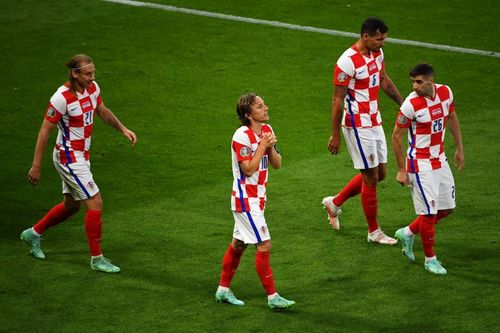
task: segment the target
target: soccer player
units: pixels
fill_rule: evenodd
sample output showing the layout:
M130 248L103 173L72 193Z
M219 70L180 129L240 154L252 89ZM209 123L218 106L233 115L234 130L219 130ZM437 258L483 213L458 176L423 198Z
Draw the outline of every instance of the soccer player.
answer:
M410 75L414 90L406 99L400 109L393 132L392 141L398 167L397 180L401 185L407 185L411 187L414 206L418 217L407 226L396 231L395 237L402 242L402 252L411 261L415 260L412 247L416 233L420 234L425 256L424 268L432 273L443 275L448 273L437 259L434 249L435 225L443 218L452 213L455 207L455 183L444 150L444 143L446 127L450 130L455 142L455 159L457 167L460 171L464 166L464 155L459 121L455 111L453 93L448 86L434 83L434 69L428 64L422 63L417 65L411 70ZM408 148L405 161L402 141L404 135L408 132Z
M276 169L281 167L282 158L275 145L277 140L272 128L266 123L269 119L268 108L263 99L254 93L249 93L240 97L236 109L239 118L242 126L237 129L233 136L231 146L233 178L233 187L231 201L231 207L235 221L232 240L223 258L222 271L218 289L215 295L216 302L223 302L240 306L245 305L243 301L237 299L229 288L233 277L239 265L240 259L248 244L256 245L255 265L256 271L267 294L269 307L275 311L291 307L295 302L284 298L278 294L275 288L273 274L270 264L271 236L264 215L269 164Z
M94 181L90 170L89 153L93 124L95 115L99 116L104 122L118 130L134 145L137 141L136 134L125 127L103 102L98 84L94 80L95 76L95 66L92 59L86 55L80 54L74 56L66 65L69 69L69 81L59 87L50 100L37 139L32 167L29 171L28 180L31 184L35 185L39 182L41 175L42 158L46 148L49 135L57 125L59 131L53 153L54 165L62 180L63 201L55 206L40 220L32 227L24 230L19 237L30 246L32 255L39 259L44 259L45 255L40 246L40 236L49 228L61 223L80 210L82 203L86 206L85 221L85 227L91 256L90 267L94 270L110 273L118 273L120 269L103 256L101 249L102 212L103 202L97 185Z
M340 228L339 218L340 208L346 200L360 193L362 206L368 226L367 242L393 245L398 241L385 235L377 222L377 183L385 178L387 158L387 146L379 108L379 89L383 90L396 104L401 105L404 100L397 88L385 71L383 48L384 41L387 36L388 28L383 21L376 17L372 17L365 20L361 28L361 36L357 42L343 53L336 63L334 71L334 95L332 101L332 133L328 143L328 150L334 155L338 154L341 146L340 130L342 122L342 130L354 167L361 172L352 178L346 186L336 195L323 198L322 203L327 210L331 226L335 231Z

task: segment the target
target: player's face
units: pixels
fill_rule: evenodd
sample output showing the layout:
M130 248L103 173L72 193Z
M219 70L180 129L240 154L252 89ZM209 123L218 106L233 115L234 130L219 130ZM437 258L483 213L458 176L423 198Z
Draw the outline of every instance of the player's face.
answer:
M269 120L268 110L269 110L268 106L265 103L263 99L259 96L257 96L254 102L251 106L251 114L247 117L251 120L253 120L256 122L263 123Z
M364 35L366 46L369 50L377 52L384 46L384 42L387 36L387 33L378 33L373 36L368 35L370 34L365 33Z
M414 91L420 96L433 97L434 93L434 80L432 76L427 77L423 75L419 75L417 76L411 77L412 85Z
M73 76L76 80L77 84L82 88L87 88L95 79L95 67L93 63L89 64L83 64L81 69L78 71L73 71Z

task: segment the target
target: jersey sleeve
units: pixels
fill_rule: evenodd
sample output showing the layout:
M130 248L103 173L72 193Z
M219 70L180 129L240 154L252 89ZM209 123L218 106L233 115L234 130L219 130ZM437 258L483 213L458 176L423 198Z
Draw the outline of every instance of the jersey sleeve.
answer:
M101 95L101 91L99 86L96 81L94 81L92 82L93 86L92 90L93 90L92 94L94 94L96 98L97 106L101 105L103 102Z
M238 163L239 162L247 160L251 160L252 156L252 152L250 140L247 135L243 132L237 131L239 132L236 132L232 139L232 143L231 145L234 152L237 158Z
M384 58L385 60L384 55L384 53L382 49L380 49L380 54L381 70L382 72L385 71L385 63Z
M408 128L411 124L411 120L404 115L400 110L398 113L397 117L396 122L397 127L402 128Z
M51 98L47 107L47 109L45 113L45 119L53 123L57 123L63 115L67 113L67 108L66 101L62 94L56 93L51 97Z
M334 76L333 81L334 85L344 86L348 86L350 79L354 76L355 72L354 65L352 61L349 57L345 56L341 56L335 66L334 71Z
M413 108L411 104L408 100L405 100L403 104L402 104L397 116L396 122L396 126L400 127L401 128L407 128L411 125L411 121L414 117L414 112Z
M448 86L449 96L450 100L449 113L455 112L455 103L453 94L451 89Z

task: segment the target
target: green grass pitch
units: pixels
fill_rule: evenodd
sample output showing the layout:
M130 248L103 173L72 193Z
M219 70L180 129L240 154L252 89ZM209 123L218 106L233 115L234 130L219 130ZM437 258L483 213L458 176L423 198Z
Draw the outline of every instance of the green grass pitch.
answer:
M388 73L405 96L412 90L407 72L418 62L427 61L435 66L438 82L450 85L454 91L465 147L466 167L463 172L454 171L457 190L457 212L437 226L436 252L450 274L440 278L425 272L419 238L415 244L416 264L407 263L398 247L378 246L366 243L366 226L358 197L344 204L341 232L331 231L320 203L323 196L335 193L355 174L344 145L341 155L332 158L325 147L329 136L332 70L336 59L355 39L113 4L99 1L9 0L0 2L0 127L1 131L0 218L0 332L494 332L498 331L500 262L498 165L500 161L498 92L500 59L387 43L384 48ZM65 62L75 53L86 53L94 58L104 101L140 139L134 149L114 130L97 119L93 136L92 169L104 199L103 252L123 269L121 274L112 276L91 271L82 213L46 233L41 244L48 258L43 262L32 259L18 235L61 199L60 184L48 151L45 155L40 185L33 187L26 181L36 138L49 97L66 78ZM163 4L357 33L364 18L375 14L387 21L390 37L500 52L499 7L495 1L317 1L295 0L280 1L156 0ZM241 308L216 304L213 298L218 282L222 257L231 237L233 222L229 206L231 186L230 139L238 123L234 110L238 95L255 89L270 106L270 122L277 134L283 158L283 169L270 171L269 200L266 215L273 238L272 262L278 291L298 304L288 313L271 313L254 267L254 249L248 248L231 288L247 304ZM379 216L382 227L389 235L415 217L409 191L396 184L394 159L389 149L388 176L379 186ZM380 101L387 136L391 134L397 108L384 94ZM453 159L452 139L448 135L447 153Z

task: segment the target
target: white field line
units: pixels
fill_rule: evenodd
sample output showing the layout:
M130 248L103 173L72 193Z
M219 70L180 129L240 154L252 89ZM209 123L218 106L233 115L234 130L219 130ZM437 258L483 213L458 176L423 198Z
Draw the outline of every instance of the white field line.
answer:
M244 17L204 11L177 7L173 6L151 3L128 0L100 0L102 1L138 7L144 7L164 10L166 11L182 13L199 16L210 17L226 20L278 27L293 30L305 31L330 35L356 38L360 37L358 33L347 32L336 30L319 28L286 23L275 21L264 20ZM470 54L500 58L500 53L498 52L458 47L446 45L407 40L392 38L387 38L386 41L391 43L421 47L459 53Z

